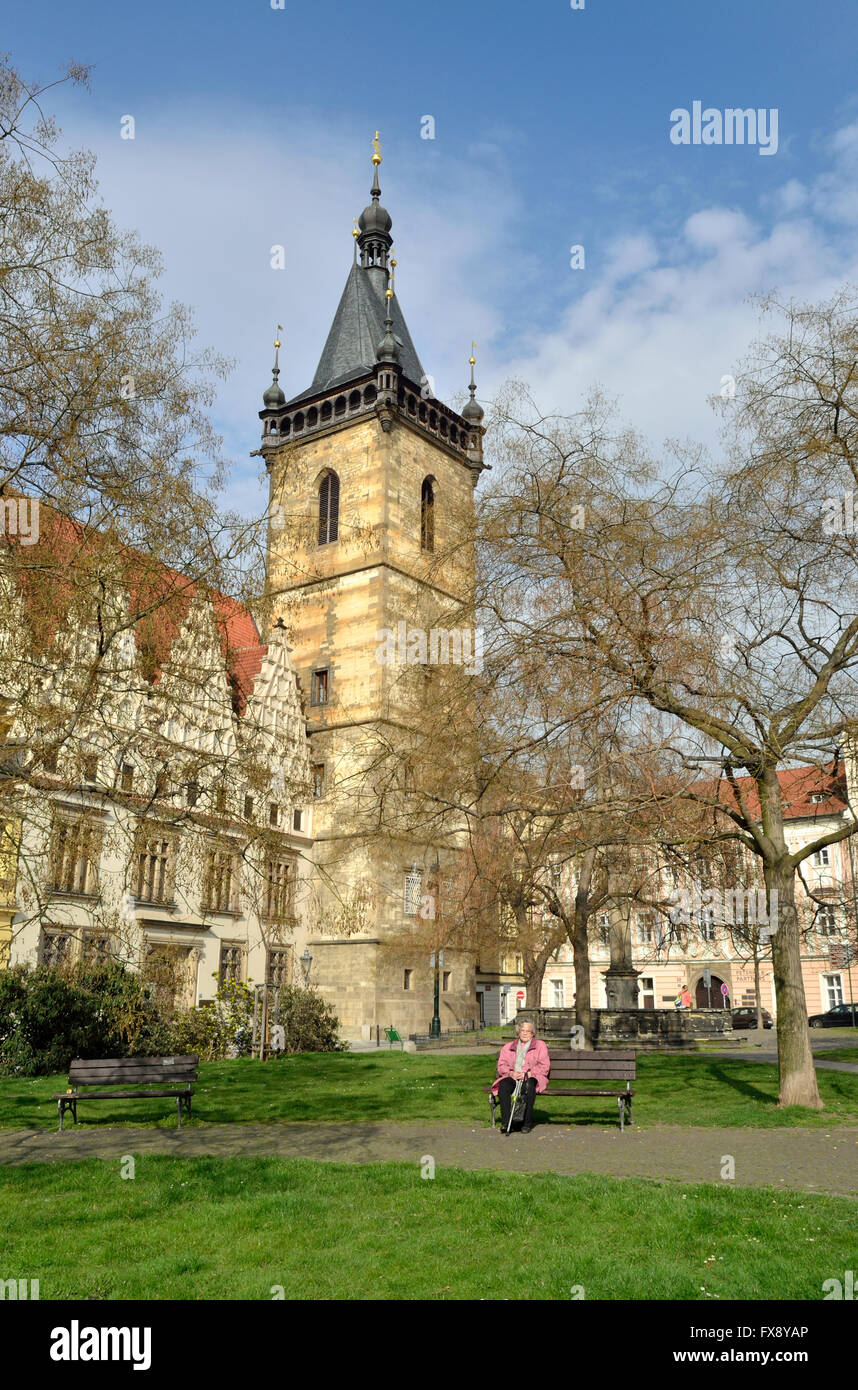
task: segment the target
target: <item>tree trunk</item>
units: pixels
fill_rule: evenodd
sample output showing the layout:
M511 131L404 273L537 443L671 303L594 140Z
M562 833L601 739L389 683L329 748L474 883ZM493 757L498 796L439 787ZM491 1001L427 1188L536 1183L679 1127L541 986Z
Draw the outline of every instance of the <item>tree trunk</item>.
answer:
M532 962L530 972L525 976L526 1008L537 1008L541 1007L542 988L547 961L541 955ZM524 963L526 969L529 963L525 958Z
M777 929L771 938L777 1011L777 1030L779 1073L779 1106L800 1105L815 1109L824 1108L819 1094L810 1042L807 1011L802 973L798 916L795 905L795 876L792 867L782 862L766 866L765 875L768 896L775 889L778 895Z
M587 1048L592 1048L592 1020L588 929L590 912L589 902L595 856L595 849L589 849L583 857L576 895L572 939L576 987L576 1024L584 1029L584 1043Z

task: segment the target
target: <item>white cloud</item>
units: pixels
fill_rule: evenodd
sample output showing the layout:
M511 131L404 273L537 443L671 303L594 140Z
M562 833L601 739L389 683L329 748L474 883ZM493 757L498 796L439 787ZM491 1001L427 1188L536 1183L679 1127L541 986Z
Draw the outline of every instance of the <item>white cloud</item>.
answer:
M588 242L586 271L568 271L569 280L552 301L543 298L548 266L556 266L556 246L539 246L539 223L529 206L527 246L518 245L523 209L515 172L500 159L443 157L432 142L400 139L381 167L382 200L393 215L398 291L417 349L443 400L465 388L470 341L478 340L478 384L484 400L510 375L527 380L545 410L573 411L595 382L621 398L622 414L658 443L670 436L716 439L717 421L706 401L744 354L757 331L756 311L747 296L777 287L782 294L817 299L858 274L854 229L858 221L858 198L850 173L858 156L858 124L837 132L829 143L831 167L803 185L793 178L761 203L752 215L723 206L688 207L671 235L646 231L615 237L599 255ZM309 385L352 260L351 222L368 200L371 175L369 140L333 121L326 128L308 120L260 131L247 114L211 111L165 112L156 128L139 119L134 142L92 128L75 139L96 149L105 200L121 225L133 226L165 252L167 294L196 306L200 341L237 360L236 370L218 397L219 419L236 466L229 500L249 514L265 506L265 491L257 482L259 460L247 458L260 439L257 412L270 377L275 324L284 323L281 383L289 396ZM270 247L286 246L286 270L269 269ZM540 319L523 332L534 286ZM658 227L667 225L662 202Z

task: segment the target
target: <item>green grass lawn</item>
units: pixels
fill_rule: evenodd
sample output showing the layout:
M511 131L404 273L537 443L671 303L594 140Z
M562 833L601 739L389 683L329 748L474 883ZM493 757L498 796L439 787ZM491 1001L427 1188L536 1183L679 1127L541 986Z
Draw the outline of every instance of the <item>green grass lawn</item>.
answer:
M851 1199L711 1185L678 1185L590 1176L520 1175L439 1168L433 1180L421 1179L418 1164L352 1165L269 1159L139 1157L134 1180L121 1179L119 1160L29 1165L0 1171L0 1203L4 1212L3 1278L39 1278L41 1299L269 1299L278 1284L290 1299L567 1299L576 1285L589 1300L822 1299L822 1282L857 1266L856 1205Z
M266 1063L246 1059L201 1065L192 1123L371 1121L452 1121L488 1123L488 1102L481 1088L491 1081L495 1070L493 1057L394 1053L304 1054ZM639 1057L634 1119L643 1127L661 1124L748 1126L826 1126L858 1122L858 1074L819 1071L816 1076L827 1109L820 1114L799 1108L777 1111L777 1071L775 1065L701 1055L645 1056ZM66 1077L0 1079L0 1126L49 1130L57 1127L57 1110L50 1093L65 1090ZM79 1105L79 1130L120 1125L176 1127L175 1103L167 1099L95 1101L87 1105L85 1098ZM543 1122L617 1125L616 1102L607 1100L537 1100L536 1118Z

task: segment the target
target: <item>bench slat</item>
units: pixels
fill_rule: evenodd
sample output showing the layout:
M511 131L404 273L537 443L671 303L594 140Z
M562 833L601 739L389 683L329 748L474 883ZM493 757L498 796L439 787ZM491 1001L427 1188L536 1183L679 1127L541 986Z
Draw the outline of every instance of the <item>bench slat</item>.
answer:
M73 1093L72 1097L65 1093L57 1093L51 1099L70 1099L75 1098L88 1100L103 1098L108 1099L125 1098L174 1097L190 1095L194 1093L194 1088L190 1085L187 1089L177 1090L143 1090L123 1091L113 1090L104 1092Z
M84 1076L70 1076L70 1086L136 1086L146 1086L147 1080L167 1087L171 1082L177 1084L181 1081L196 1081L196 1068L177 1072L157 1072L153 1069L148 1072L102 1072L97 1077L89 1073Z
M610 1057L620 1060L635 1060L637 1055L636 1049L611 1049L593 1050L566 1048L557 1048L549 1047L549 1056L552 1060L556 1059L560 1060L573 1059L603 1060Z
M556 1089L549 1089L536 1097L537 1101L555 1096L634 1096L636 1092L632 1089L628 1090L615 1088L613 1089L588 1090Z

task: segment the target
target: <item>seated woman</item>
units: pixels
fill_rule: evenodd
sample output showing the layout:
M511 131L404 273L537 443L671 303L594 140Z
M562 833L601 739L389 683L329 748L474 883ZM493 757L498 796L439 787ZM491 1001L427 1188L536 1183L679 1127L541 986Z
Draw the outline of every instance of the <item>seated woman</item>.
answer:
M500 1051L497 1068L497 1078L492 1087L492 1094L499 1097L502 1117L501 1131L505 1134L509 1131L511 1102L517 1081L524 1078L521 1094L525 1097L525 1113L521 1129L522 1134L532 1131L532 1118L535 1095L546 1090L550 1067L548 1049L543 1041L536 1038L533 1024L528 1019L516 1024L517 1040L509 1041Z

